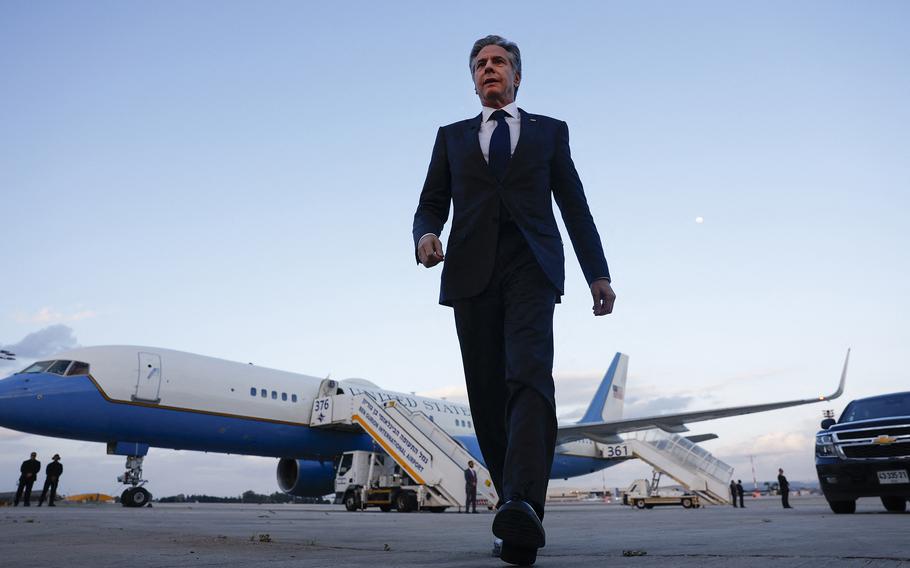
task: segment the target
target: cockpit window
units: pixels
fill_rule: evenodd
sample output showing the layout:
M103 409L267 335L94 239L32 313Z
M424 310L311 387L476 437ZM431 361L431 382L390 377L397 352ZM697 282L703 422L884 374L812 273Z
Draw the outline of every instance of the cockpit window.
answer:
M23 369L22 373L39 373L43 372L51 366L55 361L41 361L32 364L24 370Z
M53 363L45 372L55 374L61 375L65 375L67 369L72 361L66 360L58 360Z
M69 376L88 375L90 367L88 363L78 361L74 361L72 365L67 372L66 375Z

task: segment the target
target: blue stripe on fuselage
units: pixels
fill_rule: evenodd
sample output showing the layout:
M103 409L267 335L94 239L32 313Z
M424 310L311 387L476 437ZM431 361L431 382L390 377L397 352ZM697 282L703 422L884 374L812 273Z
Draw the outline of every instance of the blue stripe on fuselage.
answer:
M14 375L0 382L0 426L41 435L98 442L129 441L143 442L155 447L272 457L311 458L332 457L345 450L372 450L373 442L366 434L331 430L316 430L303 425L283 424L249 418L224 416L185 410L175 410L106 400L87 376L65 377L43 374Z

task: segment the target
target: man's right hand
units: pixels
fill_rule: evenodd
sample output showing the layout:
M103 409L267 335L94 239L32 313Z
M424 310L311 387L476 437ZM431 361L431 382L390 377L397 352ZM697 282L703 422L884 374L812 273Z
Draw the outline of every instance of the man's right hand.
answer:
M428 234L423 236L418 243L417 252L418 259L421 264L428 268L432 267L444 260L442 245L438 237L432 234Z

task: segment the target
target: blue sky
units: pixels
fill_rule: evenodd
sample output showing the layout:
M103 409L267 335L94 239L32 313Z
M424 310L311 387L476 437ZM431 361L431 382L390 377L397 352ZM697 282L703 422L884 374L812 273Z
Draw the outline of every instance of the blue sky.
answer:
M309 374L367 378L387 388L457 396L463 376L450 312L436 304L439 271L419 269L413 262L410 226L437 127L479 113L467 66L467 53L476 38L496 32L520 43L524 69L519 106L569 122L573 153L606 248L618 297L615 315L595 320L578 264L568 251L566 296L557 311L557 397L566 418L585 402L617 349L631 354L630 410L678 410L810 396L833 389L846 347L855 348L847 398L906 389L903 352L908 341L908 232L904 218L910 207L910 40L905 32L910 10L903 2L594 2L497 4L234 2L7 2L0 6L0 189L3 199L0 345L11 345L56 323L68 326L79 345L136 344L168 347ZM771 476L781 463L804 479L812 479L811 440L822 407L809 407L697 426L722 436L707 447L740 469L751 452ZM272 461L157 451L157 492L273 490ZM86 471L85 482L118 473L100 447L4 433L1 467L11 475L27 448L67 448ZM190 487L172 478L163 463L200 468ZM617 484L635 476L631 465L608 473ZM237 474L207 476L205 467Z

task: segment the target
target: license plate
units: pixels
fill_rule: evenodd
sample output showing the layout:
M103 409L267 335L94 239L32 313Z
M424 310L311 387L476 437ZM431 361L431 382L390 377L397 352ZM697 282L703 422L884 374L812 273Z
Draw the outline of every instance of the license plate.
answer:
M878 472L878 479L880 484L895 484L910 483L910 479L906 470L893 470L891 471L882 471Z

